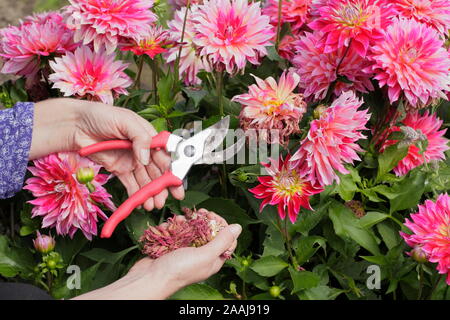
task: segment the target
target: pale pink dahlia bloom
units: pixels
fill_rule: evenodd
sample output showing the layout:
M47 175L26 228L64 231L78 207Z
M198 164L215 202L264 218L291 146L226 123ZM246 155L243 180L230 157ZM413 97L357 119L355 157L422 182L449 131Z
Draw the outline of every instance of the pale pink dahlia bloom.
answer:
M300 132L299 124L305 112L307 106L303 99L303 95L294 92L300 80L299 76L293 72L285 72L281 76L278 82L271 76L264 80L254 76L256 83L248 87L250 92L233 97L232 101L239 102L242 106L242 110L240 114L240 120L241 126L244 130L253 129L260 130L260 134L266 139L268 143L279 143L284 145L288 143L290 135L295 134ZM270 130L278 130L278 135L271 135Z
M49 63L54 72L48 79L54 83L53 88L59 89L66 96L71 96L86 97L91 100L100 100L107 104L113 104L114 96L121 94L128 94L126 88L132 84L132 81L123 71L129 66L121 61L114 61L115 57L114 53L108 55L104 49L96 53L86 46L81 46L73 53L69 52L64 56Z
M301 79L300 86L304 90L304 94L307 99L317 101L325 98L332 83L338 80L335 85L333 94L338 97L342 92L352 90L365 93L374 89L370 79L370 75L362 70L371 64L359 55L352 46L347 52L346 47L330 53L325 53L324 48L321 43L324 41L324 34L320 32L306 33L295 43L295 55L292 59L292 62ZM340 77L344 77L348 80L340 80ZM346 55L343 57L346 50Z
M444 152L448 150L448 140L444 136L447 130L448 129L440 130L443 123L435 114L431 114L427 111L422 115L417 111L413 112L409 112L406 117L402 122L406 127L415 131L414 137L406 137L411 143L409 147L407 156L399 162L394 171L397 176L401 176L405 175L411 170L427 162L444 160L445 156ZM428 141L425 152L422 155L420 149L416 144L421 137L421 136ZM383 150L389 146L398 143L394 140L387 140L383 145L381 150ZM400 131L401 128L394 126L387 131L391 132Z
M437 263L437 269L440 274L447 274L446 282L450 286L450 197L446 194L440 194L436 201L426 200L424 204L418 206L419 210L417 213L411 215L412 220L406 219L405 226L411 230L413 234L400 233L408 245L413 248L419 248L426 254L427 260L433 263Z
M267 176L258 177L259 185L249 190L258 199L263 199L260 208L260 212L268 205L277 206L280 218L284 220L287 214L291 222L294 224L302 207L309 210L313 210L309 202L310 197L323 191L320 186L313 186L306 175L297 169L291 169L289 165L290 157L289 155L284 159L281 157L264 165L269 175Z
M400 17L408 18L412 18L420 22L425 23L438 31L442 36L447 36L450 28L450 1L446 0L393 0L392 2Z
M281 17L281 24L288 23L290 24L292 32L297 33L309 19L309 15L310 7L312 0L282 0ZM263 14L269 16L272 25L277 26L278 24L278 10L279 0L268 0L263 10Z
M367 110L357 111L363 103L363 99L359 100L353 92L345 92L327 109L323 112L320 118L311 122L311 126L307 137L302 141L299 149L294 155L291 160L291 166L298 169L300 173L306 176L315 185L324 186L331 185L335 181L339 183L339 178L336 171L346 175L350 172L343 166L361 160L357 153L363 151L357 143L358 140L366 138L360 131L367 130L366 125L370 117Z
M198 9L193 14L194 27L196 32L194 39L194 43L200 48L200 55L206 57L211 65L211 68L218 70L225 70L231 74L243 69L248 61L256 65L260 63L260 58L267 54L266 46L270 46L270 40L274 37L273 27L269 24L270 18L261 14L260 2L249 3L247 0L207 0L203 5L199 5Z
M99 52L104 45L108 53L112 53L123 38L131 38L137 41L142 40L150 31L151 24L157 20L157 16L150 10L153 5L153 0L69 0L70 5L65 8L65 12L68 17L67 21L70 28L75 29L75 41L83 41L83 45L93 43L95 52Z
M104 220L108 218L101 209L102 205L112 211L116 208L111 200L111 196L103 186L111 176L99 173L101 166L95 164L89 159L80 157L77 153L60 153L49 155L43 158L33 161L34 165L28 168L34 177L28 179L24 188L30 191L36 199L28 202L34 205L32 212L32 217L42 217L42 228L55 227L58 235L68 235L72 237L79 228L90 241L97 233L97 223L99 217ZM84 168L93 168L94 177L90 184L91 191L88 186L77 181L76 177L77 171Z
M174 42L178 44L171 47L163 55L167 63L173 64L177 59L181 47L181 51L179 69L179 74L186 85L197 85L201 83L201 80L196 76L200 71L205 70L205 59L199 55L199 51L193 41L195 34L194 23L192 19L193 13L197 11L197 6L191 6L187 16L183 41L181 42L184 17L187 9L185 7L175 12L173 20L168 22L170 38Z
M382 31L389 25L396 12L392 8L388 0L334 0L321 3L316 9L317 18L307 25L314 30L323 32L325 39L323 43L325 53L329 53L351 45L360 56L364 58L372 41L382 38Z
M436 98L447 98L444 91L450 91L450 56L444 45L444 41L439 36L438 32L431 27L413 20L403 19L397 19L384 31L384 38L371 48L370 59L374 62L372 66L366 69L369 73L375 73L375 77L379 82L380 87L387 86L391 103L397 101L403 95L413 107L419 107L427 104Z
M36 75L39 70L41 62L43 58L50 58L54 55L62 55L75 49L77 45L73 39L73 32L67 28L61 15L57 11L37 16L26 17L28 18L18 26L11 26L0 30L0 55L4 63L3 67L1 71L3 73L30 77Z
M163 29L161 26L152 26L150 31L148 35L147 35L139 41L133 39L129 39L121 45L121 51L132 51L136 55L141 55L146 54L152 59L157 55L166 52L168 47L172 46L172 41L170 41L168 31Z

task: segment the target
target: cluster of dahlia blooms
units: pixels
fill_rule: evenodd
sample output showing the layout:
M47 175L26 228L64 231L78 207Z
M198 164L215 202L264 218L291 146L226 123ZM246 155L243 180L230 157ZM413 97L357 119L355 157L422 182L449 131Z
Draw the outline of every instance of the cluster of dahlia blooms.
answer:
M143 246L142 250L143 254L148 255L151 259L156 259L170 252L180 248L191 247L199 247L204 245L213 240L220 230L226 226L223 221L215 220L215 214L205 209L192 210L184 208L185 216L179 216L175 215L159 226L150 226L141 236L140 241Z
M419 211L411 216L412 221L406 218L405 226L411 230L413 234L400 233L410 247L415 248L411 254L415 254L418 250L425 255L426 260L437 264L437 269L440 274L447 274L447 284L450 285L450 197L446 194L440 194L436 201L426 200L424 204L418 206Z
M27 168L34 176L26 180L24 190L29 190L36 199L29 201L33 206L32 217L42 217L42 228L56 228L56 234L73 236L79 228L87 238L90 239L97 234L97 223L99 218L106 221L107 217L102 210L102 206L112 211L116 209L109 194L103 186L109 180L110 175L99 173L101 166L94 163L89 159L80 157L77 153L61 153L49 155L43 158L33 161L34 166ZM77 179L78 173L90 168L91 175L89 179L80 181Z

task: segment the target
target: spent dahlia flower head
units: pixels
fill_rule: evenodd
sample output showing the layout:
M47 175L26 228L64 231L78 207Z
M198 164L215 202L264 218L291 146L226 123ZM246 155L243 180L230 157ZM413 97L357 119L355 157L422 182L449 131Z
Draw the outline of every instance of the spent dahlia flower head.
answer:
M73 51L77 46L73 39L74 34L71 30L67 28L62 15L56 12L49 13L27 17L19 26L11 26L0 30L0 56L4 63L1 72L7 74L12 74L29 77L33 77L38 73L42 59L60 55Z
M296 53L296 43L298 39L298 37L297 36L285 35L281 40L278 47L278 54L283 58L289 61L291 61L295 55Z
M109 175L99 173L101 166L94 163L89 159L80 157L77 153L59 153L50 155L33 161L34 166L27 167L34 177L26 180L24 189L30 191L36 199L29 201L34 206L32 210L32 217L42 217L42 228L55 228L58 235L68 235L72 238L76 231L80 229L87 239L91 240L93 235L97 235L97 227L98 217L106 221L107 217L100 208L105 207L112 211L116 209L109 194L103 186L110 179ZM93 192L85 185L77 181L76 176L78 169L91 167L95 173L95 178L89 183L94 187Z
M142 252L151 258L156 259L168 253L180 248L187 247L199 247L204 245L213 240L220 230L227 226L209 216L213 213L205 209L193 210L187 209L183 209L185 216L179 216L175 215L159 226L150 226L141 236L140 241L143 245Z
M321 44L324 40L324 34L320 32L306 33L295 42L295 54L291 61L294 66L295 70L301 77L300 86L304 91L305 97L309 100L318 101L325 98L329 89L333 82L337 81L334 88L334 95L339 96L343 91L355 90L359 92L366 93L374 89L370 79L372 75L362 71L371 64L357 53L352 46L348 51L345 47L333 52L325 53L324 48ZM344 77L348 80L339 81L339 77Z
M374 78L378 80L380 87L387 86L390 102L397 102L403 95L412 107L420 107L429 104L432 99L441 98L448 99L444 91L450 91L450 56L444 45L444 41L440 37L437 31L431 27L412 19L395 19L391 25L384 31L384 37L373 46L369 57L373 64L365 71L376 74Z
M426 200L424 204L418 206L418 212L411 215L411 220L406 219L405 226L411 230L412 234L401 232L401 235L409 246L415 249L420 248L423 253L425 253L427 260L433 263L437 263L437 269L440 274L447 274L447 284L450 285L450 197L446 194L440 194L436 201Z
M274 35L273 28L270 24L270 17L261 14L260 2L248 3L248 0L205 0L192 15L195 31L194 44L200 48L200 56L206 57L210 65L210 69L219 70L226 70L228 73L233 74L243 69L248 61L255 65L259 65L261 57L267 55L266 46L270 46Z
M312 0L282 0L281 17L281 24L288 23L290 24L292 32L295 33L299 31L310 18L309 13ZM263 14L264 14L270 17L270 21L272 25L277 26L278 24L278 10L279 0L268 0L265 7L263 9Z
M95 52L99 52L104 46L109 54L113 52L124 38L131 38L138 42L143 39L149 34L152 23L157 20L157 16L150 10L154 4L153 0L69 0L70 5L65 8L68 26L75 31L75 41L83 41L83 45L93 43Z
M58 89L66 96L70 96L85 97L91 100L101 101L107 104L113 104L114 97L121 94L128 95L126 88L132 84L132 80L123 71L129 66L121 61L115 61L115 53L109 54L103 48L98 52L94 52L87 46L81 46L73 53L69 52L65 55L50 62L50 66L55 72L49 75L49 80L54 83L53 87Z
M290 160L292 168L295 168L310 181L313 185L326 186L340 181L336 171L346 175L350 172L343 166L361 160L357 153L363 151L356 141L367 138L360 131L367 130L366 125L371 116L367 110L357 111L363 105L363 100L356 97L355 93L350 91L344 93L337 99L333 103L330 107L323 112L320 118L312 121L307 137L302 141L300 147Z
M36 239L33 240L33 245L36 250L41 253L45 254L51 252L55 247L56 243L54 238L50 236L46 235L42 235L38 230L37 233Z
M296 221L301 208L302 207L309 210L313 210L309 202L309 198L313 195L324 191L320 186L313 186L306 175L296 169L291 169L289 163L291 155L287 155L284 160L282 156L278 159L269 161L270 163L263 164L269 174L268 176L264 176L257 178L260 184L254 188L248 190L254 194L255 198L263 200L260 206L260 213L268 205L277 206L279 217L284 220L287 214L292 224Z
M163 29L161 26L152 26L150 31L148 35L147 35L139 41L132 39L127 39L127 42L121 44L121 51L132 51L136 55L140 56L146 54L152 59L157 55L166 52L167 48L171 46L173 42L168 38L170 37L168 31Z
M427 24L435 29L443 36L447 36L450 28L450 2L447 0L392 0L393 6L398 13L400 17L414 19L419 22Z
M389 25L396 12L391 6L390 1L386 0L328 0L316 5L315 12L318 16L314 19L308 25L311 29L323 32L325 38L322 44L324 48L324 53L330 53L342 48L351 46L361 57L365 57L372 41L382 38L382 31Z
M403 176L413 169L425 163L423 162L429 163L433 161L441 161L445 159L445 155L444 152L448 150L448 139L445 138L446 129L440 130L443 123L435 114L431 114L427 111L422 115L417 111L407 113L406 118L401 122L410 130L395 126L388 129L388 134L397 131L402 131L407 134L407 139L411 140L406 157L402 159L394 169L395 174L398 176ZM420 140L424 140L428 141L425 151L421 154L420 148L414 143ZM382 151L386 149L388 146L396 144L397 140L386 140L382 147ZM416 135L408 134L411 129L415 131Z
M255 129L259 131L260 136L269 143L279 143L285 145L289 142L289 136L300 132L299 124L306 110L307 106L303 99L303 95L294 92L298 85L300 78L295 72L285 72L281 76L278 82L272 77L263 80L255 76L253 76L257 84L250 85L248 93L236 96L231 100L242 104L242 110L239 117L241 126L244 130ZM270 134L271 130L278 130L278 134L274 135Z
M206 61L205 58L199 55L200 51L196 46L193 41L195 34L194 22L192 18L193 14L197 11L197 6L193 5L188 12L186 18L185 30L182 43L181 42L184 18L185 17L187 8L184 7L174 13L174 19L168 22L170 38L176 44L168 49L163 55L167 63L174 64L177 59L181 47L179 70L179 75L186 85L197 85L201 84L201 80L196 76L200 71L205 70Z

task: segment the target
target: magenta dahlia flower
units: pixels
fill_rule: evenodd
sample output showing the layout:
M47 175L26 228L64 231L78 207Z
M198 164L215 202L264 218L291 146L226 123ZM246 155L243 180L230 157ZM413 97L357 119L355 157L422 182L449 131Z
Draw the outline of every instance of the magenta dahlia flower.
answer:
M323 32L325 39L323 43L325 53L333 52L341 48L352 46L359 55L364 58L372 41L382 38L382 31L389 25L396 12L392 8L388 0L335 0L333 1L325 1L319 4L316 8L317 17L308 25L311 29Z
M291 159L291 166L298 169L300 173L306 177L313 185L326 186L340 181L336 171L346 175L350 173L344 166L344 164L352 164L360 159L357 153L363 151L357 143L358 140L366 138L360 131L368 129L365 127L370 117L367 110L357 111L363 103L363 99L359 100L353 92L345 92L328 108L323 112L319 119L312 121L308 135L301 143L299 150L295 153Z
M313 210L309 203L309 199L312 195L317 194L323 191L322 187L313 186L306 176L296 169L291 169L289 165L290 157L289 155L283 160L282 156L276 160L271 160L271 163L263 164L270 175L266 176L258 177L259 185L249 190L258 199L263 199L260 208L260 212L268 205L277 206L280 218L284 220L287 214L291 222L294 224L302 207L309 210Z
M42 217L42 228L55 227L58 235L68 235L72 237L79 228L90 241L97 233L97 223L99 217L105 221L107 217L100 208L105 207L112 211L116 209L109 194L103 186L110 179L109 175L98 173L102 166L94 164L90 159L80 157L77 153L59 153L49 155L43 158L33 161L34 165L28 168L34 177L27 179L25 189L30 191L36 199L28 202L34 205L32 212L32 217ZM94 176L89 185L80 183L76 178L77 171L84 168L91 168L94 172Z
M207 0L194 12L192 17L196 33L194 38L194 42L200 49L200 55L207 58L213 69L220 70L225 70L231 74L243 69L248 61L256 65L260 63L260 58L267 54L266 46L270 46L270 40L274 37L273 27L269 24L270 18L261 14L260 2L249 3L247 0Z
M447 0L393 0L392 2L400 17L407 18L412 18L419 22L424 23L434 28L443 36L447 36L450 28L450 2Z
M73 39L73 32L67 28L61 15L56 12L27 17L19 26L11 26L0 30L0 55L4 63L1 73L32 77L39 71L42 58L50 58L54 55L61 55L74 50L77 45Z
M406 118L401 122L408 128L415 131L410 134L413 137L406 137L410 142L407 156L399 162L394 171L397 176L403 176L413 169L424 164L424 162L428 163L432 161L440 161L445 159L444 152L448 150L448 140L444 136L447 130L448 129L440 130L444 121L437 118L435 114L431 114L427 111L422 115L417 111L407 113ZM428 141L426 149L422 155L421 150L416 144L422 137ZM381 150L383 150L389 146L398 143L394 140L387 140L383 145ZM395 126L389 129L389 132L401 131L401 128Z
M126 88L132 84L132 81L124 72L128 65L118 61L114 61L115 57L114 53L108 55L104 49L96 53L86 46L81 46L73 53L69 52L64 56L49 63L54 72L48 79L54 83L53 88L59 89L66 96L70 96L85 97L91 100L99 100L107 104L113 104L114 96L122 94L128 94Z
M353 47L350 47L348 51L344 48L342 48L330 53L325 53L324 48L321 43L324 41L324 34L320 32L313 33L305 33L295 44L295 54L292 61L296 71L301 77L300 86L304 90L304 94L307 99L317 101L325 98L329 89L333 82L337 81L334 87L334 95L339 96L342 92L352 90L365 93L374 89L370 79L371 75L362 70L371 64L359 55Z
M201 80L196 76L201 70L205 70L205 59L199 55L199 51L193 41L195 34L194 23L192 19L193 13L197 11L197 6L191 6L187 16L183 41L181 42L184 18L187 10L185 7L175 12L173 20L168 22L170 39L177 44L168 49L163 55L167 63L173 64L177 59L181 47L179 70L179 74L186 85L197 85L201 83Z
M144 38L137 42L136 40L132 39L127 39L129 40L121 45L121 51L132 51L136 55L142 55L146 54L152 59L157 55L166 52L168 47L172 46L172 42L169 38L169 34L167 30L163 30L161 26L152 26L152 27L148 35Z
M131 38L138 42L146 37L150 31L151 24L157 20L157 16L150 10L153 5L153 0L69 0L70 5L65 8L65 12L68 17L67 21L70 28L75 29L75 41L83 41L83 45L93 43L95 52L99 52L104 45L108 53L112 53L124 38Z
M281 17L281 24L288 23L290 24L292 32L296 33L302 28L309 18L310 6L313 0L282 0ZM277 26L278 24L278 8L279 0L268 0L266 5L263 10L263 14L269 16L272 25Z
M406 218L405 226L411 230L413 234L400 233L408 245L413 248L419 248L426 254L427 260L433 263L437 263L437 269L440 274L447 274L447 284L450 285L450 197L446 194L440 194L436 201L426 200L424 204L418 206L419 211L411 216L412 221Z
M240 120L241 126L244 130L255 129L259 132L268 143L279 143L285 145L289 142L289 136L300 132L299 124L306 110L306 104L303 99L303 95L294 92L300 80L299 76L293 72L285 72L281 76L278 82L271 76L264 80L254 76L256 83L250 86L248 93L235 96L232 101L239 102L242 106L242 110L240 114ZM270 135L271 130L278 130L278 135Z
M384 33L384 38L371 48L370 58L374 64L365 70L371 73L375 73L375 77L379 82L380 87L387 86L391 103L397 101L403 95L413 107L420 107L429 103L436 98L447 98L445 91L450 91L450 57L448 52L444 47L444 42L433 28L414 20L400 19L395 19Z

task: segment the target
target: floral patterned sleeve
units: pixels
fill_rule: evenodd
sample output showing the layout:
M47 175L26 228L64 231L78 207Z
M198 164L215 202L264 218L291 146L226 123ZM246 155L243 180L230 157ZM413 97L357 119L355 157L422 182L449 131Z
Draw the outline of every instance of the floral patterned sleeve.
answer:
M34 104L26 102L16 104L14 108L4 110L0 110L0 199L12 197L16 193L21 190L27 166L32 137L33 120L34 110Z

